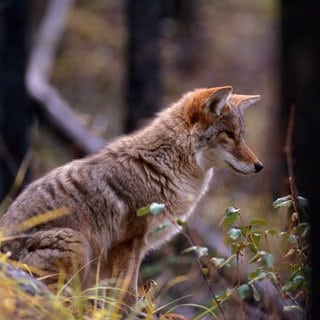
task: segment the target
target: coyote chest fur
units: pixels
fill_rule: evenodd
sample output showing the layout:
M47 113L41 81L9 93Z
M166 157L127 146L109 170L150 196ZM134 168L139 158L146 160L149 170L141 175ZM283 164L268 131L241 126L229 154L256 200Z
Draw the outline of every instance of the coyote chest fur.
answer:
M11 258L47 271L53 274L63 268L67 275L72 275L77 265L83 288L94 286L97 273L101 279L116 279L118 287L126 279L128 294L126 303L132 304L137 290L137 279L140 262L148 251L172 237L179 230L175 223L178 218L187 218L192 212L195 206L206 190L214 167L226 167L240 174L250 174L260 171L263 166L247 146L243 138L244 132L242 113L245 108L259 99L259 96L232 94L232 87L200 88L186 94L176 103L159 113L149 125L132 134L118 138L111 142L97 154L73 161L52 171L45 176L32 183L20 194L0 220L0 229L14 237L2 244L2 251L11 252ZM56 209L64 210L65 214L58 218L27 229L19 227L23 221ZM154 202L165 204L165 209L157 215L136 216L137 210ZM171 227L155 232L158 225L171 222Z

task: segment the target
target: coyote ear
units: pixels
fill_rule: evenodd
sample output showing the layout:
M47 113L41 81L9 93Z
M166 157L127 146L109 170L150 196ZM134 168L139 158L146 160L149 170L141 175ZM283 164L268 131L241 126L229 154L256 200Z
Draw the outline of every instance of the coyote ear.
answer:
M242 112L243 111L250 105L254 103L259 100L260 100L261 96L259 95L242 95L232 94L230 98L230 102L235 106L239 108Z
M222 110L231 94L233 89L231 86L225 86L227 87L222 87L212 93L207 100L205 104L205 107L211 112L219 116L220 115Z

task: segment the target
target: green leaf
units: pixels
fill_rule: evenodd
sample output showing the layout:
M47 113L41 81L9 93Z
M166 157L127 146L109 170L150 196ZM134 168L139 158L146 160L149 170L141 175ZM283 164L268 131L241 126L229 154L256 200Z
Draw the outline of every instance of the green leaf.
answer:
M289 236L289 232L285 231L281 231L279 234L279 236L287 238Z
M176 220L176 222L179 226L183 227L187 226L185 225L187 224L185 219L180 218Z
M292 200L290 199L291 200L284 201L277 205L278 206L273 208L277 209L281 207L283 207L290 208L292 205Z
M272 205L272 208L276 210L277 209L281 207L285 207L290 208L292 206L292 202L291 195L287 195L287 196L279 198L274 201Z
M246 284L244 284L240 286L237 289L237 290L240 296L241 300L243 300L247 297L250 292L250 289L248 285Z
M219 268L223 268L225 266L230 266L230 263L236 258L236 254L233 254L226 259L222 258L212 257L210 260L212 264Z
M150 211L150 206L146 206L146 207L139 208L136 213L137 216L139 217L147 215Z
M298 247L298 240L296 235L291 234L290 236L289 234L288 241L288 242L296 247Z
M150 205L150 212L151 214L156 215L160 213L164 210L165 206L165 204L161 203L162 204L154 202Z
M216 299L212 300L210 309L213 310L215 310L218 306L218 304L216 300L214 300ZM217 300L217 297L216 298Z
M223 290L222 292L215 295L216 301L217 299L220 303L226 300L227 299L233 294L234 290L234 289L227 288L224 292Z
M310 229L310 225L307 223L300 223L300 224L293 228L292 233L293 234L298 235L302 235L300 236L304 237L309 234Z
M284 312L289 312L295 310L299 311L302 315L304 313L304 309L297 305L292 305L290 306L284 306L283 308Z
M163 230L168 228L171 224L171 222L165 222L161 224L156 228L155 227L154 233L157 233Z
M263 263L265 267L269 268L273 267L274 263L275 260L273 255L264 251L259 251L250 259L249 263L252 263L261 260Z
M300 205L306 207L308 207L308 200L305 198L301 196L298 196L297 198Z
M221 268L223 266L226 259L222 258L212 257L210 260L212 264L216 266L217 267Z
M267 275L267 273L261 270L258 269L254 271L249 273L248 276L249 281L250 279L250 284L254 282L255 281L259 281L264 279Z
M281 288L281 291L284 292L290 291L296 289L298 286L298 284L291 281L286 282Z
M223 216L222 222L221 222L224 228L226 228L231 225L235 223L238 218L240 210L240 209L232 207L228 207L230 208L227 208Z
M263 225L267 225L267 223L264 219L260 218L255 218L257 219L253 219L249 221L249 225L253 225L258 226L256 225L260 226Z
M293 280L296 276L304 274L304 268L300 266L298 266L289 276L289 280Z
M257 289L256 288L252 283L251 286L253 290L253 296L255 301L259 302L261 300L261 296Z
M182 250L182 254L187 254L193 252L197 249L197 246L192 246L188 248L183 251Z
M201 271L203 275L208 275L209 273L209 272L208 268L201 268Z
M197 254L199 258L203 256L208 256L208 249L205 247L199 247L196 251Z
M283 242L284 241L288 241L288 240L290 233L287 231L283 231L279 233L279 235Z
M224 215L227 217L229 217L233 215L235 213L239 213L240 211L240 209L238 208L232 207L228 207L226 210Z
M304 282L305 278L302 276L301 275L297 275L297 276L293 278L294 279L288 281L281 287L281 291L284 292L290 291L296 289Z
M303 282L305 278L301 275L297 275L292 281L295 283L299 283Z
M279 231L277 229L273 228L272 228L268 230L267 229L267 233L273 236L275 236L279 235Z
M136 213L137 216L139 217L144 216L150 213L151 214L156 215L163 211L165 207L165 204L161 204L154 202L149 205L138 209Z
M237 240L241 235L241 230L236 228L231 228L227 233L232 240Z
M271 253L267 253L267 252L262 255L262 261L267 268L272 268L274 264L275 260L273 255Z
M186 249L182 252L182 254L186 254L188 253L195 252L199 258L203 256L208 256L208 248L199 246L193 246L191 247L190 247Z

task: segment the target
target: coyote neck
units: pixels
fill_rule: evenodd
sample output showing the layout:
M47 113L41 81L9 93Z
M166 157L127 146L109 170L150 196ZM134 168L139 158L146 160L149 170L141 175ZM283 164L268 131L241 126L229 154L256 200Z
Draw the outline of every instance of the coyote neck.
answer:
M146 162L155 167L163 174L169 177L174 177L175 180L181 177L187 179L196 180L201 179L205 176L205 172L197 165L193 144L188 126L184 119L182 112L174 106L162 112L159 117L154 120L150 125L129 136L125 136L116 142L115 149L119 152L123 152L124 157L129 156L135 159ZM118 145L121 140L122 146ZM113 149L111 145L109 148Z

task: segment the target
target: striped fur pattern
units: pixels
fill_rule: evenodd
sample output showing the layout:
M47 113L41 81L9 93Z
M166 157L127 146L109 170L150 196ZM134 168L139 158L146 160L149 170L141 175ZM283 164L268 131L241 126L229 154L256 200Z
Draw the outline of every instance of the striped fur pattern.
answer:
M179 231L175 221L179 218L187 218L192 212L196 204L206 191L211 178L213 167L226 167L240 174L251 174L261 170L263 166L246 145L243 139L244 130L242 113L245 107L258 100L259 96L232 95L232 87L200 88L186 94L177 102L160 112L150 124L133 134L120 137L111 142L98 153L79 160L75 160L50 172L26 187L9 208L0 221L0 228L5 232L10 229L14 238L2 243L2 250L10 253L13 259L56 274L62 267L69 277L75 270L75 264L81 270L80 274L82 286L86 288L95 285L98 267L100 279L117 279L118 287L125 279L128 292L125 303L134 304L137 288L137 279L140 262L149 250L158 247ZM23 231L13 231L15 227L27 219L60 208L66 209L66 215ZM158 215L137 216L135 211L153 202L164 203L166 208ZM161 224L171 222L169 227L157 232L155 231Z

